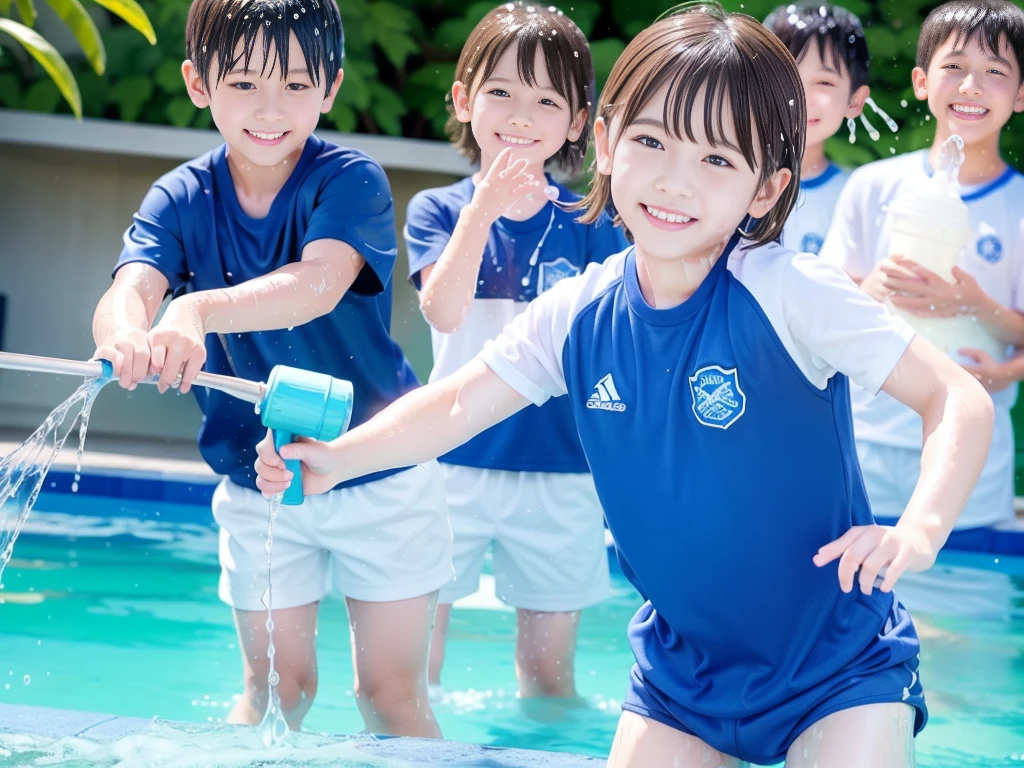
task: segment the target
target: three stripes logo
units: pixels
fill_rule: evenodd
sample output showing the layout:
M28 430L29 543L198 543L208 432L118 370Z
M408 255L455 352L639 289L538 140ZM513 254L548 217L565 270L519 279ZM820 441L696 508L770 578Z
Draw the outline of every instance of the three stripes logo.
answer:
M621 412L626 410L626 404L620 398L610 373L601 378L595 386L594 391L587 402L587 408L610 411Z

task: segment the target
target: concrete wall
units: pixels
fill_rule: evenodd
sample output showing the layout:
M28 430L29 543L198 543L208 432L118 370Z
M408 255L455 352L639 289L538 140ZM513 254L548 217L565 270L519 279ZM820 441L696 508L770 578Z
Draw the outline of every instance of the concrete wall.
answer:
M110 271L119 254L122 234L151 182L181 161L35 146L0 142L0 293L8 298L2 351L81 359L92 355L91 318L96 302L109 285ZM141 387L131 394L109 386L96 403L90 428L91 433L193 439L201 420L193 396L158 395L154 387ZM30 431L78 385L77 379L0 370L0 426ZM414 291L404 278L407 260L402 244L396 268L393 333L422 378L429 372L431 361L429 332L420 314ZM401 229L408 200L419 189L451 183L457 177L444 173L388 169Z

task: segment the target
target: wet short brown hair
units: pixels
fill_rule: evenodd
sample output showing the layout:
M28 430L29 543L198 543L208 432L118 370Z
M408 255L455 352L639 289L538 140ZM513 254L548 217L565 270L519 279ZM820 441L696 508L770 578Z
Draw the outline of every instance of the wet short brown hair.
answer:
M1007 0L953 0L934 9L925 19L919 34L916 65L927 71L937 50L953 35L955 47L965 46L976 36L983 51L998 55L1001 41L1005 41L1015 56L1021 82L1024 82L1024 10Z
M471 89L474 82L484 82L491 76L500 58L515 43L519 75L522 82L531 87L537 83L535 69L536 51L540 48L554 89L567 101L573 118L582 109L588 109L588 119L580 138L574 142L566 141L552 160L565 172L573 174L581 169L587 148L592 120L591 103L594 91L594 68L586 37L571 19L553 6L529 5L522 2L508 2L489 12L471 32L457 63L455 79ZM480 149L470 125L457 120L449 93L447 132L456 149L474 164L480 162Z
M674 10L635 37L617 61L599 99L596 115L610 124L613 119L628 127L662 85L669 85L663 120L672 138L696 141L691 116L701 89L705 89L702 108L704 132L713 145L732 146L726 138L725 103L732 107L732 126L741 152L751 171L758 171L757 142L761 144L760 182L764 184L780 169L789 169L794 176L771 211L744 234L757 245L778 239L799 193L799 173L804 150L806 118L805 96L795 61L783 42L754 18L741 13L726 13L718 3L701 3ZM589 192L575 207L586 211L579 221L593 224L606 209L622 224L612 205L610 177L595 173Z

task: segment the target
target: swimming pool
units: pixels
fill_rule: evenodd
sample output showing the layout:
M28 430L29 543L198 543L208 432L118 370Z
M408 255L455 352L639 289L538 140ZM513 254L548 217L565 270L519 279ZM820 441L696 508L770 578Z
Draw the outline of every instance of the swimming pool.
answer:
M43 495L16 547L0 599L0 703L68 708L148 718L216 724L225 717L240 686L240 663L230 611L217 600L216 538L208 508L192 502L206 498L208 486L164 483L160 498L138 499L133 478L83 478L81 494L56 493L61 478L57 472L49 493ZM625 626L641 600L621 576L616 576L614 597L582 615L576 678L583 701L577 706L530 704L517 700L513 662L516 616L485 592L457 605L452 614L444 695L434 705L444 737L458 741L605 756L610 746L632 657L625 638ZM922 628L922 675L931 708L931 722L918 741L919 765L934 768L1010 768L1024 763L1024 557L945 554L933 577L941 579L944 571L1000 580L1010 592L1006 599L1021 609L1015 617L994 613L985 617L916 616ZM317 700L304 725L314 732L356 732L363 728L352 693L348 630L342 600L325 602L319 627L320 683Z

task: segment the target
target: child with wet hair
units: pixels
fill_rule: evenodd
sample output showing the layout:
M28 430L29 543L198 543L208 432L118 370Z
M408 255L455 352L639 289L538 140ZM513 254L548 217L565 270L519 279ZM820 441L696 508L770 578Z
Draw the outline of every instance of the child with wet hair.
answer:
M472 361L450 375L404 397L370 421L331 443L306 442L282 447L282 455L305 462L304 487L313 494L347 477L438 456L530 405L567 397L624 572L646 601L630 622L628 636L635 658L609 763L614 768L737 766L785 762L789 768L909 768L914 765L914 736L927 721L914 624L891 590L904 571L929 569L977 479L992 435L992 402L979 383L858 287L837 267L776 243L795 201L806 120L799 70L785 46L754 18L705 4L666 16L636 36L614 67L597 105L595 181L581 204L584 222L598 220L609 206L633 240L633 246L542 294ZM926 446L918 488L897 526L876 525L860 475L850 417L849 380L875 391L882 389L922 415ZM269 438L258 446L258 486L267 494L285 488L291 477Z
M626 247L625 237L606 215L584 225L566 207L580 198L545 171L552 166L568 176L581 170L592 122L593 65L586 38L569 17L553 7L506 2L488 13L470 34L458 62L449 102L449 131L453 144L480 169L453 185L419 192L409 205L405 231L410 277L419 291L421 308L432 329L434 364L431 381L443 378L471 360L537 297ZM579 612L610 594L602 511L567 401L552 401L540 407L531 407L440 457L453 533L455 579L441 590L431 650L430 680L439 684L452 602L477 591L486 553L492 546L496 595L517 610L516 672L521 696L575 696L574 659Z
M392 272L397 252L393 202L387 178L378 163L360 151L327 143L312 135L320 115L330 110L342 81L343 23L334 0L193 0L188 16L183 77L194 106L209 109L225 144L171 171L153 184L126 234L112 285L96 308L93 330L98 356L112 361L122 387L132 387L153 371L163 392L180 377L180 392L187 392L200 369L265 382L275 364L294 366L352 381L357 393L351 423L360 424L419 382L389 332ZM297 730L313 702L318 682L316 652L318 606L332 583L348 598L356 699L368 730L402 735L439 736L427 696L426 660L437 589L451 580L451 551L442 477L435 461L353 478L276 516L273 570L277 689L284 720ZM221 598L233 608L243 663L244 688L227 721L259 724L270 699L267 619L264 598L267 587L267 504L255 487L253 446L264 430L251 405L212 390L194 389L204 416L198 447L211 469L225 477L213 495L213 515L220 529ZM153 324L166 293L173 297L159 322Z
M795 250L817 254L827 234L839 195L849 175L825 155L825 143L841 129L844 123L855 127L854 119L861 115L870 94L868 82L869 53L861 22L854 14L838 6L818 3L780 5L763 22L784 44L796 60L804 90L807 112L804 153L799 179L800 193L782 235L782 245Z

